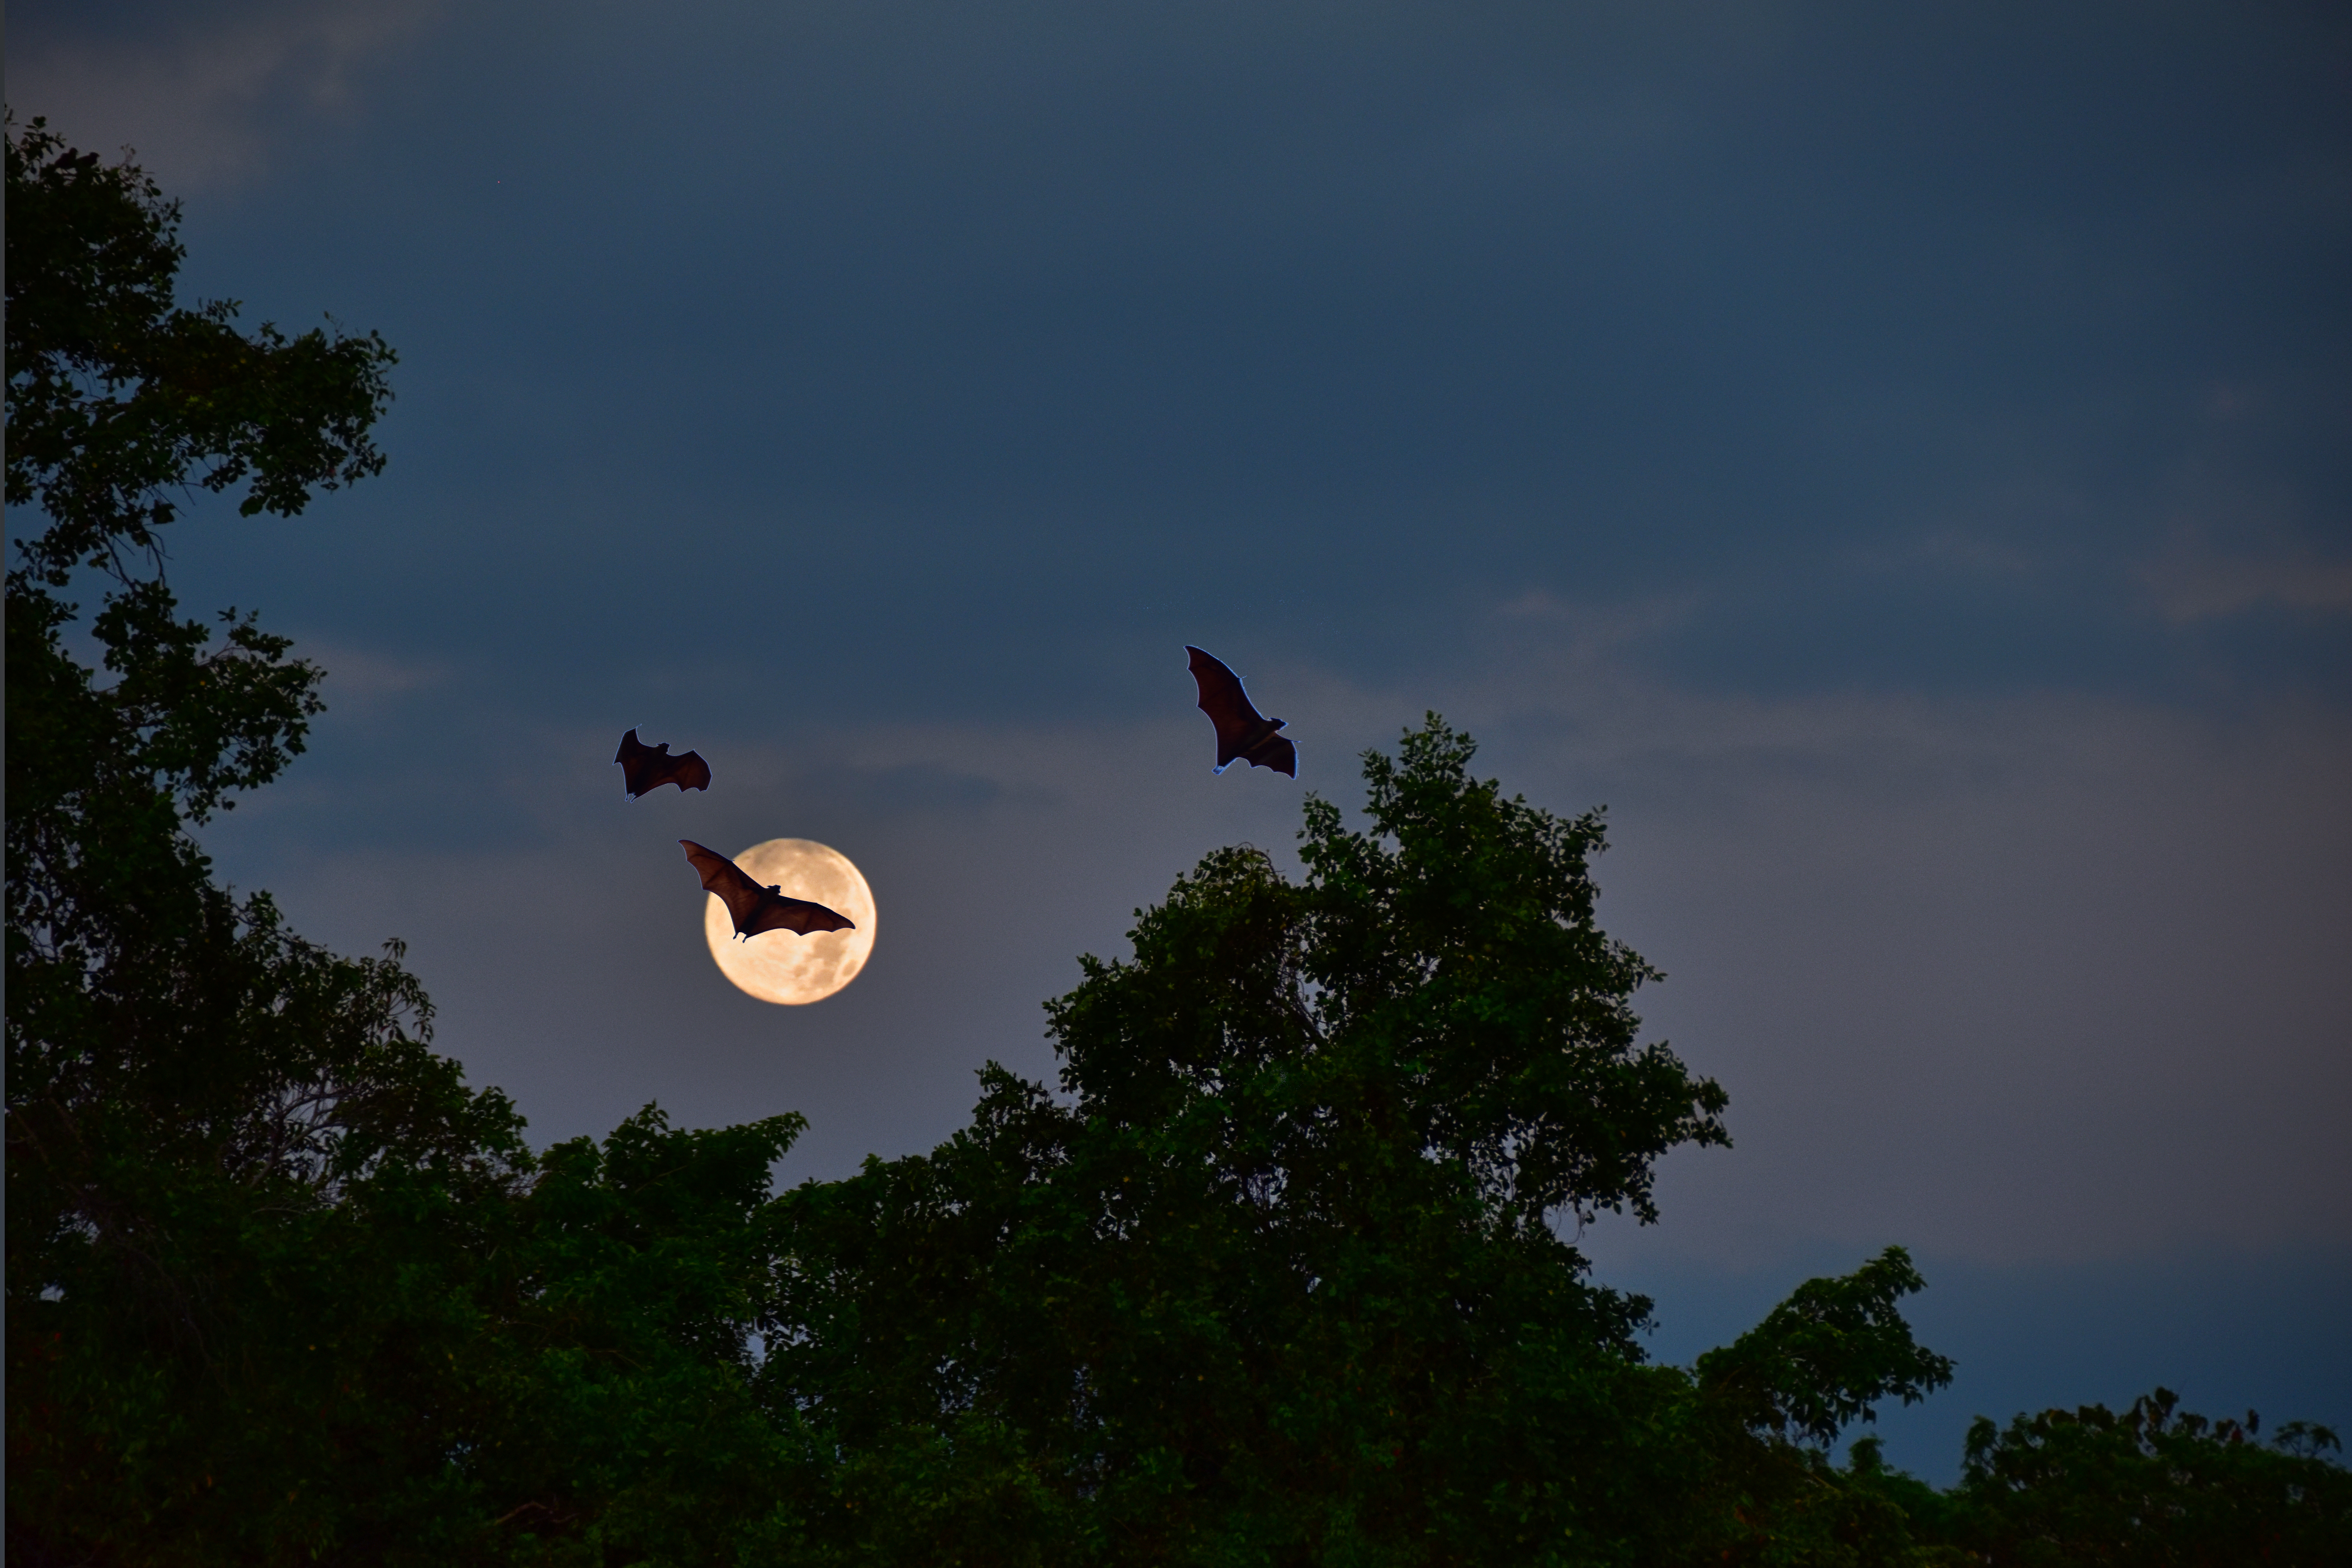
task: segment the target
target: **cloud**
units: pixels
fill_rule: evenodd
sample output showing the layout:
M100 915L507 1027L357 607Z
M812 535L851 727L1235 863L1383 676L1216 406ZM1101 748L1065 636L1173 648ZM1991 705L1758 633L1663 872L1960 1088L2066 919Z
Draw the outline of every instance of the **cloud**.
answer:
M2340 714L2287 704L2231 721L2078 695L1966 700L1853 696L1737 701L1631 683L1496 726L1497 771L1540 798L1610 800L1615 847L1601 867L1610 926L1673 976L1644 1005L1651 1024L1732 1090L1736 1149L1670 1157L1661 1194L1671 1223L1612 1247L1755 1261L1814 1240L1904 1241L1989 1263L2147 1255L2188 1244L2285 1245L2352 1240L2352 1163L2330 1127L2352 1110L2352 1077L2337 1047L2352 1017L2338 954L2352 937L2352 839L2337 804L2352 788L2352 728Z
M2186 624L2241 615L2264 606L2333 614L2352 613L2352 559L2330 559L2311 547L2287 547L2266 553L2222 553L2183 540L2158 560L2142 569L2141 580L2162 616L2174 624Z
M323 692L330 702L345 701L364 705L441 686L453 677L446 662L405 659L323 638L304 636L298 643L299 656L321 666L328 672Z
M2217 384L2203 392L2191 437L2158 489L2153 549L2133 570L2139 585L2162 618L2176 627L2222 620L2265 609L2340 615L2352 610L2352 563L2342 490L2328 468L2280 463L2282 444L2335 432L2344 420L2343 398L2249 382Z
M1302 780L1207 773L1207 725L1176 699L1149 723L878 721L790 728L764 710L679 731L722 775L710 795L622 800L604 731L541 728L496 737L494 788L462 793L374 770L422 746L353 741L330 721L294 782L317 812L240 813L209 837L228 876L276 889L299 928L354 952L397 931L443 1007L443 1041L478 1079L508 1087L548 1136L601 1130L653 1097L688 1121L719 1121L797 1108L815 1124L790 1168L796 1178L929 1146L961 1122L982 1060L1051 1078L1038 1004L1073 983L1076 952L1119 953L1129 914L1217 844L1255 842L1291 868L1302 793L1359 805L1354 755L1436 707L1485 742L1477 771L1563 814L1607 802L1614 847L1600 863L1602 923L1671 975L1638 999L1649 1029L1730 1089L1736 1148L1670 1156L1656 1232L1606 1222L1590 1240L1612 1267L1681 1258L1748 1267L1807 1247L1905 1244L1987 1264L2158 1254L2183 1245L2339 1245L2352 1238L2352 1164L2333 1129L2352 1113L2352 1077L2337 1047L2352 1016L2339 954L2352 940L2352 832L2336 804L2352 791L2352 718L2290 705L2221 717L2095 696L1726 695L1663 681L1590 642L1572 614L1521 616L1471 674L1382 685L1278 660L1252 674L1301 740ZM678 837L731 847L782 834L816 838L849 854L875 886L883 933L871 971L841 996L791 1018L735 998L709 970ZM389 717L439 727L424 704Z
M441 0L257 0L194 9L114 5L64 18L37 10L15 28L8 87L10 106L21 121L40 115L75 144L105 153L127 145L168 190L180 193L244 184L264 173L289 124L352 117L359 108L365 67L426 30L443 10Z

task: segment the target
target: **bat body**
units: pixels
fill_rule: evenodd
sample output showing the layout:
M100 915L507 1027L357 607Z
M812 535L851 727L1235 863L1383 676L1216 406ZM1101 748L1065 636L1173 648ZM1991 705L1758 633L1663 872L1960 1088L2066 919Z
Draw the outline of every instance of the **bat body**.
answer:
M1214 724L1219 755L1213 773L1221 773L1237 759L1297 777L1297 754L1293 742L1278 733L1286 721L1260 715L1250 701L1238 677L1227 666L1202 649L1187 645L1191 670L1199 687L1198 705Z
M800 934L856 929L853 921L820 903L783 896L777 886L761 887L729 858L691 840L679 840L687 858L699 874L702 888L721 899L729 910L737 935L746 940L762 932L780 930Z
M697 751L672 757L667 742L649 748L640 742L634 727L624 736L614 762L625 769L625 789L631 798L638 797L666 784L676 784L683 794L687 789L707 790L711 781L711 771Z

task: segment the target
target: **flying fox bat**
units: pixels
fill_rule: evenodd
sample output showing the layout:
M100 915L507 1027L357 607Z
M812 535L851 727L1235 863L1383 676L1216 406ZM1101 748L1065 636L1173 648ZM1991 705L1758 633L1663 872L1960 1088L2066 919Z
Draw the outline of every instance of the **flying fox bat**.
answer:
M1218 761L1213 772L1221 773L1237 759L1297 777L1297 754L1293 742L1278 733L1286 721L1260 715L1247 697L1241 681L1228 667L1202 649L1187 645L1191 670L1199 687L1198 707L1213 721L1218 745Z
M614 763L624 767L625 794L635 799L666 784L677 784L682 795L687 789L707 790L712 779L709 768L698 752L691 751L676 757L670 756L667 742L650 748L639 742L636 730L633 728L623 737Z
M784 896L776 885L762 888L729 858L692 840L679 840L688 860L698 872L703 888L721 899L730 911L737 935L746 940L765 931L782 930L799 934L855 929L853 921L820 903Z

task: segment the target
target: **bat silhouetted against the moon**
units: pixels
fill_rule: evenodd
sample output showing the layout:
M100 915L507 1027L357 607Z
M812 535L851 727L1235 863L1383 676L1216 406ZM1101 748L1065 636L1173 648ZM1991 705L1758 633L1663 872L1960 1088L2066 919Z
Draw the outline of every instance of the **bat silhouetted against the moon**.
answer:
M777 886L761 887L728 858L691 840L679 840L687 858L698 871L703 888L721 900L728 909L737 935L745 940L766 931L782 930L800 934L856 929L854 922L824 905L783 895Z
M1286 721L1260 715L1247 697L1240 679L1227 666L1202 649L1187 645L1191 670L1199 687L1198 707L1213 721L1218 746L1218 759L1213 772L1222 773L1234 761L1240 760L1297 777L1297 752L1291 741L1278 733Z
M633 799L666 784L677 784L682 794L688 789L707 790L712 779L709 768L698 752L691 751L672 758L667 742L656 747L647 747L639 741L634 727L624 735L614 762L624 768L625 792Z

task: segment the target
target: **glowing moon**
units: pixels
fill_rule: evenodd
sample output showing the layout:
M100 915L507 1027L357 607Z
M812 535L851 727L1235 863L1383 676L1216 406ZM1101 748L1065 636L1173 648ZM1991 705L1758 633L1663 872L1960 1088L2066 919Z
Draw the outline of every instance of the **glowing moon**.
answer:
M799 935L787 931L767 931L745 941L737 938L725 903L714 894L708 897L704 931L715 963L731 983L755 998L783 1005L803 1005L821 1000L847 985L863 969L875 940L876 910L870 888L852 861L824 844L800 838L777 838L762 842L732 858L758 884L778 886L785 895L820 902L855 921L855 930Z

